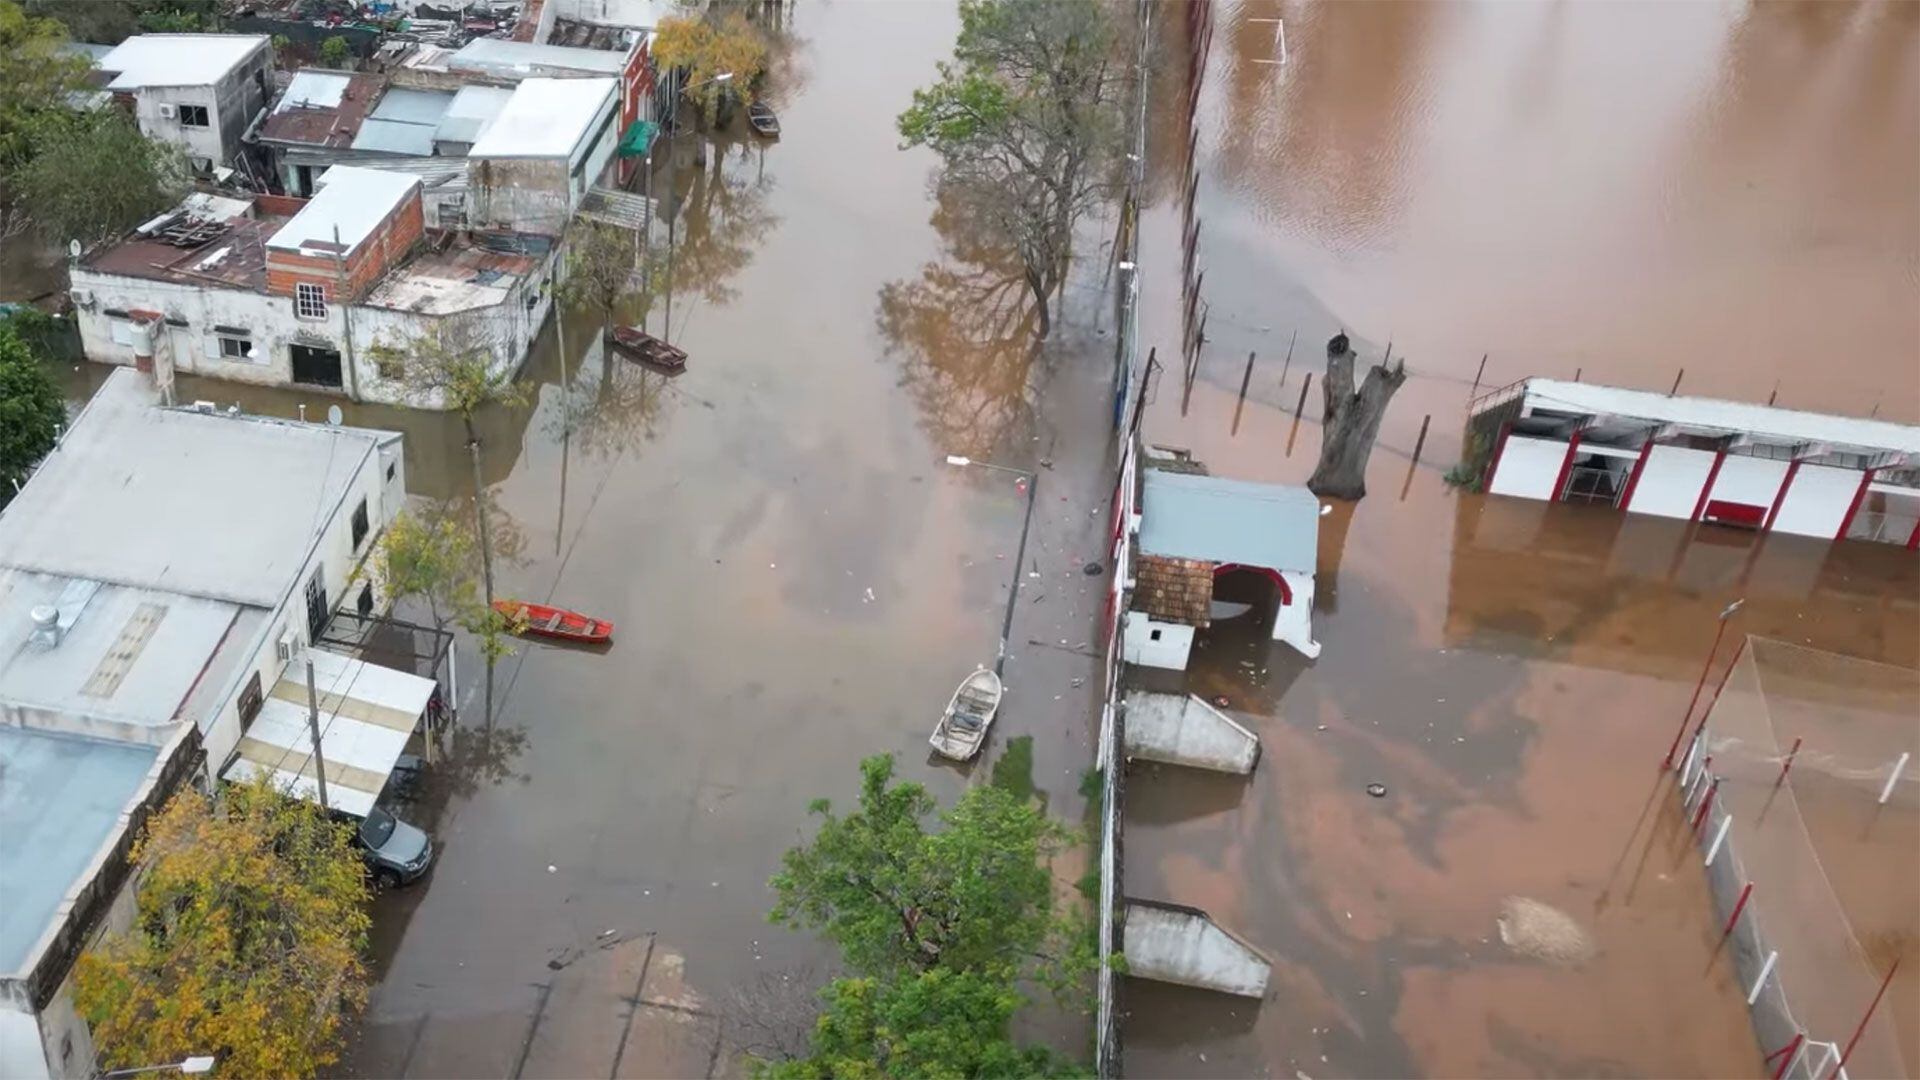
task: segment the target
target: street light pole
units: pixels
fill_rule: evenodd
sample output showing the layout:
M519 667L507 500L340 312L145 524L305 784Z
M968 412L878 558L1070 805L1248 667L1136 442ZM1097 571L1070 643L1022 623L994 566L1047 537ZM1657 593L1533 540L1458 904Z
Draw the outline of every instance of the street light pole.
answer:
M1029 471L986 462L975 461L966 456L948 454L945 458L947 464L959 467L975 467L1010 473L1022 478L1026 486L1028 498L1013 568L1013 579L1003 620L998 652L994 669L996 676L1003 674L1011 628L1023 574L1021 570L1037 493L1037 475Z

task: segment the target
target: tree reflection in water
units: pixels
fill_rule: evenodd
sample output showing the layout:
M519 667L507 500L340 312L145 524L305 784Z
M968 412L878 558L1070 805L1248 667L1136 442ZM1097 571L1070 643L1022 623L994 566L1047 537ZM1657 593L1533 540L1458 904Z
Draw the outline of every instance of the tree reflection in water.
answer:
M918 277L890 282L879 290L877 322L891 355L901 363L901 383L918 405L927 432L941 451L986 458L1032 427L1036 366L1043 344L1035 338L1037 316L1016 260L1008 253L983 247L971 238L981 235L955 204L941 203L930 220L944 241L944 257L923 266Z

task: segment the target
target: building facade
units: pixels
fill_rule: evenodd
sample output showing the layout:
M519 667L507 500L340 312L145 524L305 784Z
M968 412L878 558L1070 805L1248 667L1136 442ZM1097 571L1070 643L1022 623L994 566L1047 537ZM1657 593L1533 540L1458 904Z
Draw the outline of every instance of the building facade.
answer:
M100 59L98 67L109 78L105 88L134 115L143 133L154 139L182 147L194 169L205 174L217 166L231 165L242 147L245 132L261 116L271 96L272 56L270 40L264 35L190 34L150 34L131 37Z

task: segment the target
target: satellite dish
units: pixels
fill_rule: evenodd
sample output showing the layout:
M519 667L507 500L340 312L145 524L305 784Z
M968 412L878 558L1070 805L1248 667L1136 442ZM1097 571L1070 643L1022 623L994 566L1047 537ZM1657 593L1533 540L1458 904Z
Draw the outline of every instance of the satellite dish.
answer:
M68 250L71 258L76 259L80 258L82 254L82 245L78 239L71 239L69 245Z
M329 406L327 414L327 423L332 426L340 426L343 421L343 413L340 407L336 404Z

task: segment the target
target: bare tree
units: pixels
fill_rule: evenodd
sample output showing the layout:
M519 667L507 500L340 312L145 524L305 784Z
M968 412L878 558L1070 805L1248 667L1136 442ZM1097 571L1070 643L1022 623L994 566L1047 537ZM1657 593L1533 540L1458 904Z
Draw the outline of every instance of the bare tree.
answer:
M383 378L397 378L409 403L452 410L462 418L473 471L475 528L479 543L485 603L470 623L487 664L486 721L490 727L493 719L493 681L495 661L510 651L505 643L506 621L491 607L496 598L493 570L493 533L489 525L481 464L481 443L474 420L477 413L486 407L510 407L522 401L524 389L515 383L511 372L495 365L493 357L495 342L473 320L439 319L426 331L412 335L384 336L368 350Z
M913 105L898 118L899 130L908 146L927 145L942 156L944 168L937 181L943 196L968 205L974 217L1019 255L1026 283L1040 311L1035 334L1044 338L1052 328L1048 307L1064 283L1070 264L1074 228L1081 218L1108 198L1114 184L1123 132L1119 106L1125 82L1113 21L1101 0L963 0L953 63L941 65L939 82L915 93Z
M1366 496L1365 470L1384 414L1393 395L1406 380L1405 360L1371 366L1356 390L1354 368L1357 356L1343 332L1328 340L1328 368L1323 382L1324 406L1323 437L1318 464L1307 485L1317 495L1356 500Z

